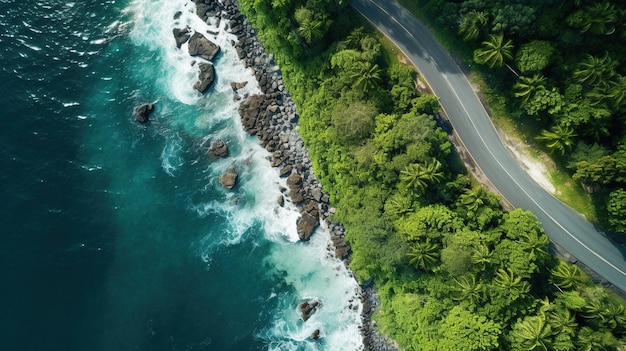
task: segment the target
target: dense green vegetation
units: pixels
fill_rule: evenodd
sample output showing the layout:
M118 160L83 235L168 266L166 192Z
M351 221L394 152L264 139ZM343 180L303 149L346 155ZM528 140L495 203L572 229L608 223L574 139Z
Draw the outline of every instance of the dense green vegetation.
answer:
M452 166L453 152L445 132L437 126L438 99L416 89L416 73L412 68L401 64L389 52L385 52L378 36L341 2L333 0L241 0L240 5L254 25L267 49L275 55L300 114L300 132L310 152L316 172L337 210L333 219L345 225L347 238L353 249L351 267L362 281L373 280L381 296L382 308L376 317L380 326L406 350L617 350L626 340L626 312L617 299L601 287L593 285L577 267L560 261L548 252L549 242L535 216L524 210L502 211L497 196L488 192L461 169ZM500 13L499 27L503 33L484 33L468 27L461 32L470 39L487 35L491 43L478 50L475 58L493 68L515 56L509 33L521 33L529 29L532 23L522 18L512 23L509 14L522 16L527 10L516 6ZM532 78L538 67L548 65L535 55L557 49L535 42L526 51L526 63ZM471 21L479 27L491 25L491 17L477 12ZM618 211L625 192L611 198ZM553 87L544 87L549 95Z
M536 139L573 178L594 193L597 214L603 227L620 235L624 234L626 227L626 199L623 195L626 182L626 127L626 71L621 64L626 58L626 5L623 1L555 0L496 1L476 0L463 1L453 0L412 1L425 12L435 16L438 27L466 42L463 49L473 51L473 61L484 66L483 72L491 89L491 98L500 101L507 109L506 113L517 121L531 126L528 137Z

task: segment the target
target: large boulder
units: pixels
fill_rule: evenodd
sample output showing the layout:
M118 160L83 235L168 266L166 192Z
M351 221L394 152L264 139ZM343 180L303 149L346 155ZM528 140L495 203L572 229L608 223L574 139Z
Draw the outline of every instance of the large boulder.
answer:
M308 202L304 207L300 217L297 221L297 232L300 240L307 241L310 237L319 224L319 212L317 203L313 202Z
M135 110L135 120L140 123L146 123L149 121L149 117L152 112L153 112L154 108L153 104L144 104L140 106L138 106Z
M190 38L191 36L189 28L175 28L173 29L173 33L176 43L177 47L179 48L181 47L183 43L187 42Z
M205 36L198 32L195 32L189 40L188 51L191 56L199 56L207 60L211 60L220 52L220 47L214 43L208 40Z
M238 175L236 172L235 166L230 166L221 176L220 174L219 180L220 184L227 189L231 189L235 187L236 183L237 183Z
M299 306L300 311L302 320L306 322L317 309L319 305L319 301L311 300L313 301L308 301L302 302Z
M214 66L210 63L199 63L199 80L194 84L193 88L197 90L201 93L205 93L213 84L215 79L215 70Z
M227 157L229 153L228 147L226 143L225 142L221 140L217 140L217 141L212 142L210 148L208 152L209 155L213 157Z

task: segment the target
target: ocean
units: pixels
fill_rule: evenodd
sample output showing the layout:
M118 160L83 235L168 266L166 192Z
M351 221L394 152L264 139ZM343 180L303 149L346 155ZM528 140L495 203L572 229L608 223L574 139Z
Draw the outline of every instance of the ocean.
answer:
M0 103L3 125L0 129L0 256L0 350L47 350L362 350L360 303L356 281L342 263L328 254L329 232L321 226L308 243L298 242L295 222L299 214L292 206L279 207L276 200L284 182L266 158L270 154L242 129L230 83L248 81L243 93L260 93L253 75L238 59L224 22L203 23L194 13L194 3L184 0L32 1L0 0ZM218 34L208 37L222 47L215 63L217 81L205 96L192 89L198 72L184 47L177 49L171 29L185 26ZM230 191L220 185L217 177L233 164L239 172L239 184ZM144 103L154 103L155 109L147 126L134 122L134 107ZM227 141L230 157L218 159L207 157L207 149L213 140ZM312 300L320 301L320 308L304 323L297 305ZM310 337L315 330L321 331L319 341Z

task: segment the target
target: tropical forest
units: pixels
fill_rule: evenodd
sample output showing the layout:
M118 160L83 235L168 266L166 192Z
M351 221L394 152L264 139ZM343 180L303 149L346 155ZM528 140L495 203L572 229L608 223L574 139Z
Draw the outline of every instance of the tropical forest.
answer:
M555 256L538 219L524 209L504 210L500 197L479 184L462 164L444 128L437 98L418 86L419 73L402 59L401 53L343 0L240 0L239 5L280 67L287 87L298 107L300 133L311 156L315 171L336 210L331 219L343 225L352 251L349 265L362 284L374 284L382 303L374 318L380 331L394 339L403 350L626 350L626 313L624 301L616 292L596 283L584 270ZM564 0L405 0L401 3L430 26L479 78L489 107L519 127L523 137L536 144L591 200L599 226L617 240L626 232L626 135L626 70L620 63L626 62L626 4L620 1Z

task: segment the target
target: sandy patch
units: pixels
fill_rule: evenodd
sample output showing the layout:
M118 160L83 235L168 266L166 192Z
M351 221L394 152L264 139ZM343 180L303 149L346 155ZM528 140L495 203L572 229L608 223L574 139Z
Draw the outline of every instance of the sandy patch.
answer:
M536 182L545 190L554 195L556 190L550 179L549 167L554 168L553 161L546 155L521 140L517 140L499 130L497 130L500 137L504 144L520 165L531 177Z

